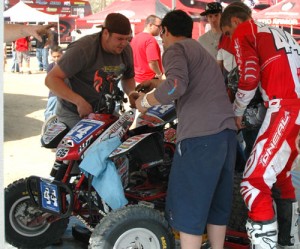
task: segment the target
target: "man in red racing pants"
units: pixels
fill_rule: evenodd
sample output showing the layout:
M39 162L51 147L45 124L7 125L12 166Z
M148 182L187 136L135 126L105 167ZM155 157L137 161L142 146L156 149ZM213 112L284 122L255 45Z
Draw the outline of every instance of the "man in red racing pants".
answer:
M237 128L243 129L242 119L244 111L258 88L260 89L265 105L268 109L244 171L243 180L241 184L241 193L249 210L246 228L253 249L294 248L300 248L299 238L297 226L298 214L297 210L298 206L295 197L295 191L291 181L290 169L296 162L297 151L295 141L300 125L300 48L291 35L280 29L255 22L247 11L239 6L229 5L224 11L221 18L221 28L224 33L232 36L232 44L239 69L240 78L234 106Z

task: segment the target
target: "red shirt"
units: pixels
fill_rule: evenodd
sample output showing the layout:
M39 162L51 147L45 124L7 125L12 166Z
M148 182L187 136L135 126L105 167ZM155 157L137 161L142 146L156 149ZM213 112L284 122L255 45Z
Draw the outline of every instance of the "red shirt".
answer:
M134 63L135 77L136 82L140 82L151 79L155 77L156 73L151 70L148 63L151 61L158 61L159 67L162 73L162 68L161 53L160 48L156 40L151 34L144 32L138 34L133 38L131 42L131 46L133 50Z
M268 101L274 99L295 99L300 98L300 47L290 34L280 29L250 20L239 25L235 31L232 37L236 60L239 67L240 79L238 85L238 91L236 95L235 109L236 116L240 116L253 97L260 82L261 91L264 101Z
M15 47L16 51L22 52L30 50L29 49L29 39L26 37L18 39L15 42Z

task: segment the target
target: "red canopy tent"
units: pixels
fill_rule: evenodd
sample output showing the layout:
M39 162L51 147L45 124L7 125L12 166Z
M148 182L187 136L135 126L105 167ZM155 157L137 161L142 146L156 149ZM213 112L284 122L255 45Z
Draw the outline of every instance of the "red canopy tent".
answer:
M263 22L270 25L277 26L287 26L291 27L291 34L293 31L293 26L300 26L300 1L298 0L284 0L275 5L272 6L254 14L253 13L253 18L259 22Z
M81 29L90 28L94 25L102 24L109 13L120 13L126 16L130 21L133 27L134 33L141 32L143 30L144 22L147 16L154 14L162 18L164 14L170 10L157 0L136 0L126 1L118 0L113 2L103 10L97 13L76 20L76 26Z
M296 40L300 43L300 0L283 0L277 4L263 10L257 13L253 14L253 18L259 22L263 22L270 25L282 27L293 35Z
M200 19L199 18L199 14L205 10L206 3L213 2L213 0L170 0L160 0L161 2L167 6L172 9L174 6L171 5L175 4L175 9L179 9L183 10L191 15L192 17Z
M128 17L132 24L135 35L143 30L145 18L150 14L154 14L162 18L168 11L172 9L173 0L117 0L113 2L103 10L97 13L76 20L76 24L77 28L82 29L89 29L95 25L102 24L108 14L114 12L121 13ZM195 21L193 33L193 38L198 38L200 34L204 32L204 24L199 22L200 18L200 14L205 8L206 3L213 0L201 0L203 1L196 0L192 1L188 0L175 0L176 9L181 9L187 12Z

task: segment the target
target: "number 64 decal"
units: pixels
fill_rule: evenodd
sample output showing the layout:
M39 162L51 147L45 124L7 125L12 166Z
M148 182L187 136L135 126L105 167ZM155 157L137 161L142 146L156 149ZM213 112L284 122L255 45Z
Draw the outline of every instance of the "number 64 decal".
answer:
M88 120L81 120L76 126L72 128L68 135L69 136L75 141L73 142L79 143L91 134L97 129L101 126L102 126L103 122L98 122L96 123L92 121L93 122L89 122Z

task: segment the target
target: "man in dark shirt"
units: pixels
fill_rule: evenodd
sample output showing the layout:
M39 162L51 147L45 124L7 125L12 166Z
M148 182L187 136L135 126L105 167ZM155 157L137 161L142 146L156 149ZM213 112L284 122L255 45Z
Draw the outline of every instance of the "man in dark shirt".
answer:
M121 76L121 81L124 92L128 95L131 100L136 93L134 92L135 86L133 62L132 50L129 44L129 40L131 36L131 26L128 18L121 14L117 13L111 13L106 18L101 32L85 36L69 45L66 51L56 66L47 74L45 82L52 92L58 96L58 100L56 112L59 120L71 128L82 118L93 112L98 105L99 101L99 94L94 87L94 79L95 75L99 70L113 76ZM134 100L130 102L134 105Z
M46 73L48 66L48 61L49 49L49 45L48 40L46 35L42 35L42 41L35 39L36 41L36 56L38 61L39 71L45 71Z
M58 34L55 27L51 27L49 33L49 38L48 36L49 42L49 48L52 49L52 48L57 46L59 45L58 38Z

